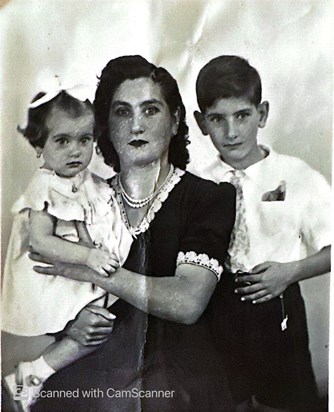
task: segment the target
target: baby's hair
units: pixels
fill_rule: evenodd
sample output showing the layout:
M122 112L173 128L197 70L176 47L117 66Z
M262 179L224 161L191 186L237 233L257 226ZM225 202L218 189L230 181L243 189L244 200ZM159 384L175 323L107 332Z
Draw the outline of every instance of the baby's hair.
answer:
M66 91L62 90L59 94L49 101L33 108L29 108L28 113L28 121L25 128L17 127L17 129L29 142L34 147L39 147L43 148L48 137L48 130L46 125L47 119L52 109L56 107L67 113L74 118L76 118L86 113L88 110L93 112L93 105L88 99L84 102L77 99L68 94ZM32 99L31 103L35 102L47 94L43 92L40 92Z
M206 64L200 71L197 79L196 86L197 99L199 107L202 113L205 113L206 109L214 104L217 99L234 97L238 98L242 97L247 99L257 107L261 102L262 89L260 76L256 69L249 64L248 61L243 58L236 56L223 55L213 59Z

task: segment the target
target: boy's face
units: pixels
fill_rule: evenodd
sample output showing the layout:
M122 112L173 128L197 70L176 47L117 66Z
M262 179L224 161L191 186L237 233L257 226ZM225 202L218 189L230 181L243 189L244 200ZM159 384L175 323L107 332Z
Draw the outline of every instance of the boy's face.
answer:
M257 138L258 127L264 127L267 119L269 107L268 102L263 102L257 107L245 98L239 98L231 97L218 99L212 106L207 108L205 113L195 112L196 120L204 135L210 135L213 143L219 152L224 161L234 167L239 169L243 169L260 160L261 151L258 145Z

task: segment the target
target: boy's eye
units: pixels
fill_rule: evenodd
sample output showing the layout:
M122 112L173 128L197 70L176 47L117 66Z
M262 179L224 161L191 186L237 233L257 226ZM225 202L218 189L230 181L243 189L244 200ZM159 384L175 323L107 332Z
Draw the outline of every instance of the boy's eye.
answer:
M209 118L210 122L211 122L215 124L219 124L223 121L223 117L221 116L212 116Z
M154 106L149 106L144 109L144 114L147 116L153 116L159 112L160 111L158 107Z
M239 112L236 116L236 119L239 120L244 120L249 117L249 113L247 112L241 112L240 114Z

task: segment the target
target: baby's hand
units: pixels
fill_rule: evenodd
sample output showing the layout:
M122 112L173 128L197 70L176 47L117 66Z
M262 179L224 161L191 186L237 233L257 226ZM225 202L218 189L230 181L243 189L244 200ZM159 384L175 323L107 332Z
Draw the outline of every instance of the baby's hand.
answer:
M87 259L87 265L102 275L108 277L109 273L115 272L119 266L119 263L116 257L105 250L97 248L95 249L90 249Z

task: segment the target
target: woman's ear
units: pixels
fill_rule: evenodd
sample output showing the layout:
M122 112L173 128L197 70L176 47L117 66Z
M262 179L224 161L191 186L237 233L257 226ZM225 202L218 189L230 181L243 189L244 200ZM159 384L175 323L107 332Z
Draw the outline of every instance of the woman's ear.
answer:
M207 127L206 126L205 119L204 115L200 112L198 111L194 111L194 116L198 125L201 130L203 134L204 135L208 135Z
M180 109L178 108L174 113L173 115L174 121L172 128L172 136L173 136L177 135L179 126L180 118Z
M259 124L258 122L258 127L262 128L265 127L266 123L269 113L269 102L267 101L263 101L258 107L258 112L260 115Z

